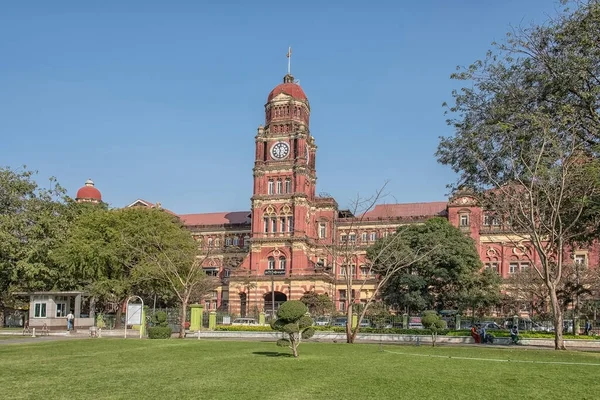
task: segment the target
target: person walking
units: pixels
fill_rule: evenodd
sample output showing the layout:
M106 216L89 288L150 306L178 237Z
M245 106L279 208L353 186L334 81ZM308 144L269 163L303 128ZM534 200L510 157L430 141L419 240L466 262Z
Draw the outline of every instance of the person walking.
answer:
M71 310L67 317L67 327L68 331L72 331L74 328L74 320L75 318Z
M512 344L518 344L519 337L518 336L518 329L517 325L513 325L513 326L510 331L511 341L512 339Z

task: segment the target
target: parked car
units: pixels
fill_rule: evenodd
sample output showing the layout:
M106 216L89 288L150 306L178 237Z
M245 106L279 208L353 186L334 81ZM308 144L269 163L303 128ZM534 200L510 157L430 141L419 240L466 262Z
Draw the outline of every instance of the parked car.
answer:
M331 318L329 317L317 317L315 320L315 325L318 326L329 326L331 323Z
M371 327L371 323L369 319L362 319L361 324L360 322L360 327L362 328L366 328Z
M553 328L544 326L536 322L535 322L528 318L518 318L518 327L519 331L523 331L546 332L552 332ZM509 318L505 320L504 325L505 328L510 330L513 325L513 318Z
M232 325L258 325L258 322L253 318L237 318L233 320Z
M335 318L332 324L331 325L335 327L345 327L347 324L347 318L345 317L341 317L339 318Z

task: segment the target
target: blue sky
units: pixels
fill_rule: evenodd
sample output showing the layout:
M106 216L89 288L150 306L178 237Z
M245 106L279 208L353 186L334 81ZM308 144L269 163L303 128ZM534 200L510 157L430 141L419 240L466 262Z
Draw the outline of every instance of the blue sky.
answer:
M455 178L449 168L437 164L434 155L439 136L453 133L445 124L442 103L451 99L451 90L459 85L448 78L457 65L466 65L484 56L493 40L501 40L512 25L544 22L560 6L554 0L428 0L416 1L277 2L219 1L187 1L56 2L5 2L0 21L0 165L16 168L24 164L38 171L40 184L53 175L72 194L91 176L107 202L118 208L140 197L181 213L245 210L250 208L255 129L264 121L263 105L270 90L280 82L287 69L286 50L292 45L292 72L307 94L311 105L311 131L317 142L318 191L332 194L343 207L358 195L369 196L389 179L387 202L444 201L448 184Z

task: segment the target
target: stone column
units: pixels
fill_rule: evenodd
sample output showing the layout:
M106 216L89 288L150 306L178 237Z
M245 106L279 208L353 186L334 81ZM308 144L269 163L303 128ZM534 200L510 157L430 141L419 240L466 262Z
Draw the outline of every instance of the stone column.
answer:
M82 298L81 294L79 294L75 296L74 312L73 313L75 317L76 318L80 318L81 310L81 306Z
M194 305L190 305L191 312L190 323L190 328L188 328L192 331L197 331L201 329L202 328L202 324L203 306L199 304L192 304Z

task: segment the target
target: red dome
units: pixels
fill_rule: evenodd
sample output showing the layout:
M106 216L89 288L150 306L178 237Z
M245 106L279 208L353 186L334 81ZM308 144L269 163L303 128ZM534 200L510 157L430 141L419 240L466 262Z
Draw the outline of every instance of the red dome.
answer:
M307 100L307 97L304 92L300 86L294 83L282 83L275 87L270 93L267 100L269 102L275 97L280 94L283 93L292 97L296 99Z
M81 187L77 192L76 196L76 200L93 200L102 201L102 197L100 191L94 187L94 182L89 179L85 182L85 186Z
M284 76L283 82L277 86L269 93L268 97L267 102L270 102L273 98L282 93L290 96L295 99L303 100L307 100L307 97L302 89L295 81L293 76L288 73L288 74Z

